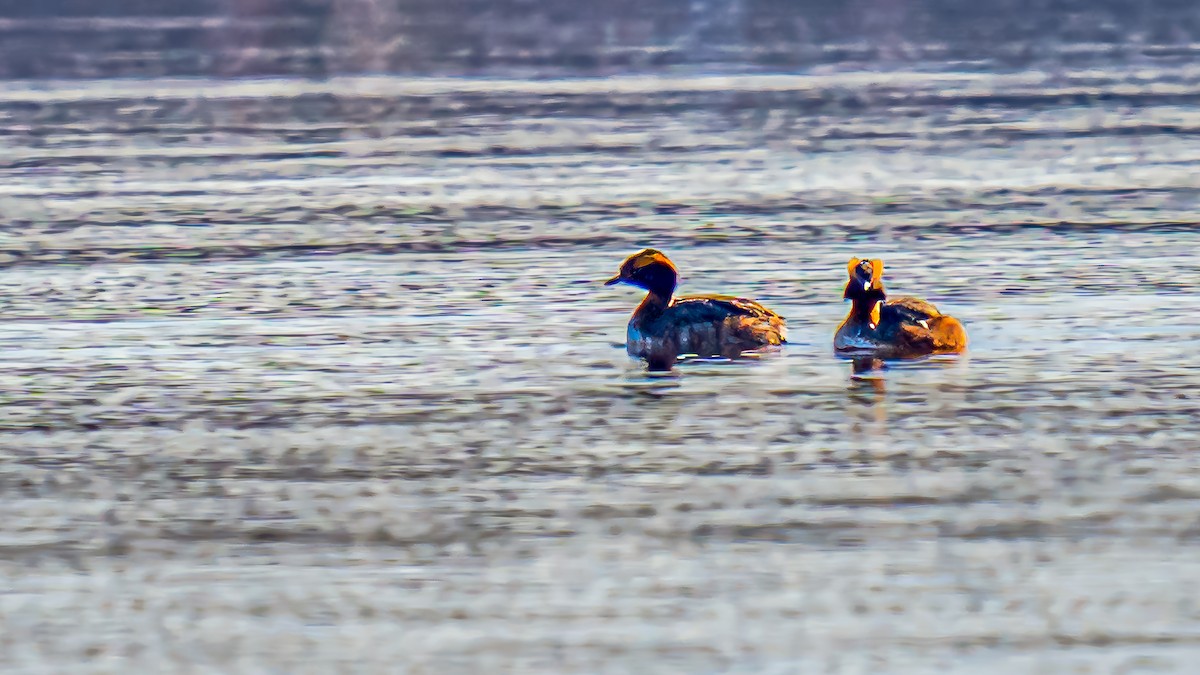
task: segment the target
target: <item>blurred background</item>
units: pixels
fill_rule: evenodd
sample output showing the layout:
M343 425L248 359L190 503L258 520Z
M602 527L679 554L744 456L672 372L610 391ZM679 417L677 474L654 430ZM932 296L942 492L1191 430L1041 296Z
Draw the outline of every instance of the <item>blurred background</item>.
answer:
M571 0L55 0L0 3L0 607L0 666L5 672L802 673L1189 673L1200 660L1200 466L1196 450L1200 182L1200 6L1193 2L643 0L582 3ZM599 284L642 246L663 248L682 270L681 291L753 296L789 318L791 344L781 353L745 363L688 363L661 377L625 357L624 326L640 294ZM860 378L830 352L849 257L883 257L893 293L923 295L967 325L969 355L894 365Z
M1002 0L970 6L948 0L857 0L838 4L808 0L716 0L639 2L620 0L584 7L569 0L177 0L171 2L55 0L41 4L9 2L2 9L4 75L10 78L220 76L293 76L305 78L368 73L420 75L563 76L605 75L686 66L720 70L789 70L836 64L863 70L915 67L978 69L1186 63L1195 59L1198 19L1191 2L1159 0L1138 3Z

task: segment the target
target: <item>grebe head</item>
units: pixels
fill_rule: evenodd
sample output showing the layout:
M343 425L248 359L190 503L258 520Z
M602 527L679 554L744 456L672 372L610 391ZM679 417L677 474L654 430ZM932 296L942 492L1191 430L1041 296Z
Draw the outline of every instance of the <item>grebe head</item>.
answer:
M655 249L646 249L627 258L621 266L617 275L606 281L605 285L624 283L632 285L660 295L669 296L674 292L678 277L677 269L663 253Z

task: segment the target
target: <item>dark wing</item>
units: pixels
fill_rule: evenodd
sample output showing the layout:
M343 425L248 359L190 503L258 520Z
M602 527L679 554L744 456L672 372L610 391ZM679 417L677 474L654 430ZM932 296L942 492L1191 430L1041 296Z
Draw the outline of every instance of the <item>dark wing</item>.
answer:
M941 315L934 305L924 300L912 297L901 297L886 302L882 309L883 313L892 315L891 319L904 323L915 323L926 322Z
M966 335L960 323L952 317L943 315L929 302L917 298L903 297L888 302L883 306L884 322L894 322L899 338L914 352L931 353L958 352L966 348Z
M701 305L721 313L718 315L713 313L714 317L734 314L757 318L770 322L775 321L783 322L785 318L755 301L734 296L713 294L680 297L675 301L674 305L687 305L690 312L693 305Z
M682 297L676 300L663 315L662 320L679 331L681 351L702 354L735 355L742 351L786 342L786 324L783 317L754 301L733 296L706 295Z

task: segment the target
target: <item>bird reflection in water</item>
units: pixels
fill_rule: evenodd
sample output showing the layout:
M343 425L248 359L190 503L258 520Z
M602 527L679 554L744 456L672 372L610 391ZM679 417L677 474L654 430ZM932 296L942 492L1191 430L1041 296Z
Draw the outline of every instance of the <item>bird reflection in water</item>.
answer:
M856 357L851 360L851 384L849 390L851 400L871 410L874 424L871 435L886 433L887 415L885 395L886 395L885 379L883 375L886 365L882 359L871 357Z
M886 364L884 360L872 357L856 357L851 360L852 381L863 382L870 381L879 385L875 391L884 392L882 373L886 368Z

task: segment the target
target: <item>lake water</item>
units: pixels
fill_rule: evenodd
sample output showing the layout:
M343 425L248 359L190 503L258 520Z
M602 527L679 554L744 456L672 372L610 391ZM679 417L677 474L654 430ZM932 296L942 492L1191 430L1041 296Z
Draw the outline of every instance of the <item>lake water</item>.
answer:
M0 432L0 663L6 672L817 673L1187 673L1200 659L1200 465L1197 455L1200 238L1194 228L1200 191L1200 66L991 71L818 69L803 75L674 73L574 79L360 77L311 80L26 81L0 85L4 157L0 243ZM641 246L663 248L682 270L681 290L753 296L788 317L791 342L781 353L746 363L687 363L668 376L649 376L621 347L637 291L599 285ZM892 293L921 295L964 322L972 341L969 355L902 364L861 379L830 352L849 257L883 257Z

